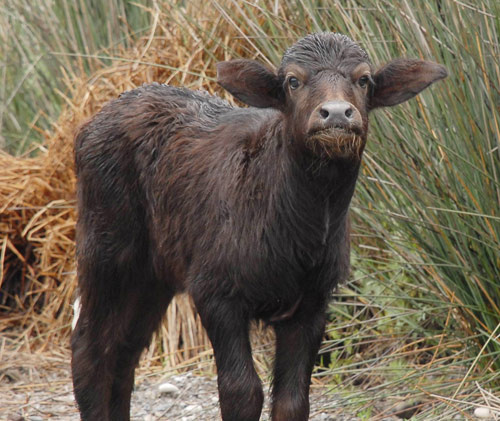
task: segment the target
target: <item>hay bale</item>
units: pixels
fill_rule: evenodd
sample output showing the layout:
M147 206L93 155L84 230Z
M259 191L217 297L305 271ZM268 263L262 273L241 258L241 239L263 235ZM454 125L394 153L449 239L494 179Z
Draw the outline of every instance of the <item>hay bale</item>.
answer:
M205 44L193 33L190 39L186 39L186 33L179 33L179 25L171 26L173 10L164 10L152 34L140 40L132 51L124 51L121 57L91 76L76 80L65 80L69 93L64 95L67 105L50 133L45 133L46 141L34 158L14 157L0 151L0 313L2 317L0 332L16 341L27 341L31 350L41 350L60 346L67 347L71 330L72 308L76 287L74 233L76 215L75 204L75 178L73 170L73 138L77 127L100 109L104 103L123 92L154 81L179 85L214 92L217 88L213 82L216 61L226 59L225 50L219 43ZM166 319L148 352L150 361L159 361L175 367L182 362L200 362L210 354L209 342L191 302L185 297L180 296L170 305ZM215 35L210 39L229 39L226 26L221 25L219 30L225 34ZM206 17L210 10L200 10L198 4L197 14ZM205 25L211 24L212 19L204 19Z

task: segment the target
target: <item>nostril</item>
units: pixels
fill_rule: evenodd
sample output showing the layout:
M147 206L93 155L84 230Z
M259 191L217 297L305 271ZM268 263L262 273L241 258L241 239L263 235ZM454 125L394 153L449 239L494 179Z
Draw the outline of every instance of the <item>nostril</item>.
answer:
M322 108L319 112L321 117L326 120L329 116L329 112L326 109Z
M314 112L314 121L316 121L320 128L332 127L333 128L348 128L356 122L359 116L355 106L347 101L328 101L321 104Z

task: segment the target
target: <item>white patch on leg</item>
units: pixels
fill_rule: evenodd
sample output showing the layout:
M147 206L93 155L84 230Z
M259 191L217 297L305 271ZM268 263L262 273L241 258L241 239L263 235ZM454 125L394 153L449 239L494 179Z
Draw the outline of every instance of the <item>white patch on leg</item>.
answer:
M72 323L72 330L74 330L78 321L80 314L81 307L80 296L77 296L73 304L73 314L74 312Z

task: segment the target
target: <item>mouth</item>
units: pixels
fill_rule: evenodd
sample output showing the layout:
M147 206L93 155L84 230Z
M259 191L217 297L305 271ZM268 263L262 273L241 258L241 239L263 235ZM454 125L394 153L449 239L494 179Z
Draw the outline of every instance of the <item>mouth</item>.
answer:
M310 132L307 139L307 142L312 150L321 155L325 155L331 158L336 157L340 158L353 157L360 157L364 148L364 142L363 138L358 130L342 127L330 127L326 128L323 128Z
M351 128L348 128L340 126L330 126L332 127L321 128L311 131L309 134L310 137L322 136L330 136L334 139L341 137L352 137L361 135L361 131L355 127Z

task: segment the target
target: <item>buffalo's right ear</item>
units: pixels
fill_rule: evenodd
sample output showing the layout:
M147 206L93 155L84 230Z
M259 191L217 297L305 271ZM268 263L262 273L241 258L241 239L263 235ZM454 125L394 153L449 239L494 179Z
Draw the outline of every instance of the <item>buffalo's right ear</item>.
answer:
M241 101L251 106L262 108L272 107L275 108L282 108L284 104L284 93L282 85L277 75L257 61L240 59L217 63L217 82L235 97Z

